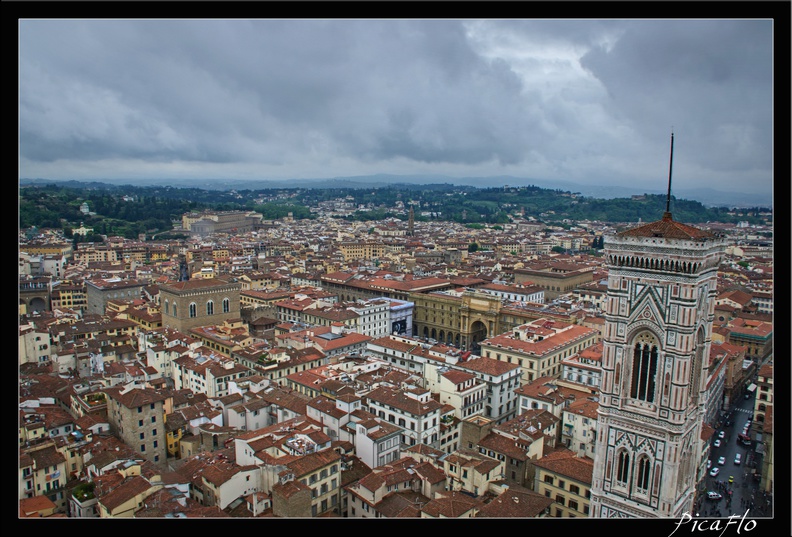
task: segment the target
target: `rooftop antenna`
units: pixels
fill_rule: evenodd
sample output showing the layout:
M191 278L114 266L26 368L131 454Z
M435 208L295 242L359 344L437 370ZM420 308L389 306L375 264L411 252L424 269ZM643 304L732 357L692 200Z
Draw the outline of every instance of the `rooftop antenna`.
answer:
M665 212L663 216L666 217L671 218L670 208L671 192L672 167L673 161L673 147L674 139L673 128L672 126L670 149L669 175L668 180L668 186L666 208Z

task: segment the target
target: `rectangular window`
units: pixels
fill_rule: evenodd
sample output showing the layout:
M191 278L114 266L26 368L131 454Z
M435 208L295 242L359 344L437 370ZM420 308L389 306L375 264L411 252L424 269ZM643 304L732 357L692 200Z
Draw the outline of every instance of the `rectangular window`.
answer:
M578 504L576 501L570 500L569 503L569 508L574 510L578 510Z

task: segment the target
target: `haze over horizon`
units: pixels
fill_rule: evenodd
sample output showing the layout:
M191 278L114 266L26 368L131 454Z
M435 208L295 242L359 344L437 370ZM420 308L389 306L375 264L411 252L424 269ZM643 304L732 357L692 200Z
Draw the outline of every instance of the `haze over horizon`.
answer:
M224 20L20 19L19 24L19 177L55 180L158 179L165 181L290 181L383 174L437 176L456 178L507 176L534 179L539 187L551 183L663 191L668 177L670 134L674 132L673 189L676 193L700 189L772 196L773 166L773 20L447 19L250 19Z

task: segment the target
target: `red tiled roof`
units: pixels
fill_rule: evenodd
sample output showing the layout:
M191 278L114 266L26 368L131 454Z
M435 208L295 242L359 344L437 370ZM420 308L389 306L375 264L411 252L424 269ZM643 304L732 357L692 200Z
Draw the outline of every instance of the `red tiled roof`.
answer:
M656 237L680 239L709 239L717 237L713 233L672 220L671 213L665 212L661 220L639 226L619 233L618 236L629 237Z
M592 480L594 460L590 458L577 456L574 452L567 449L563 449L549 454L534 462L535 466L545 469L554 473L563 475L576 480L579 482L590 484Z

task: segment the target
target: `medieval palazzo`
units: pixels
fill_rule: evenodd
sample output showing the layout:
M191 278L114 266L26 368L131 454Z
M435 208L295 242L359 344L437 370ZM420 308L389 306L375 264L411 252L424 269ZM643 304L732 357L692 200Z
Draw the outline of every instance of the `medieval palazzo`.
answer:
M726 247L725 240L709 232L674 221L667 209L661 220L624 231L606 239L605 246L606 262L609 269L605 328L603 336L602 379L591 502L592 516L607 518L677 518L692 509L698 478L706 461L701 431L706 403L706 390L717 272Z

